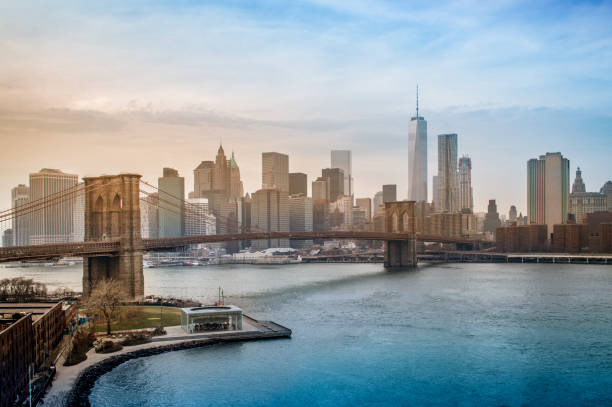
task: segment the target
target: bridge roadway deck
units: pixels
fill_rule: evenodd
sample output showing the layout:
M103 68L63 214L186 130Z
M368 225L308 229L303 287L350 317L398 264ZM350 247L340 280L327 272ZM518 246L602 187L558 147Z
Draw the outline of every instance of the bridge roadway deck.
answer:
M323 232L261 232L226 234L188 236L148 239L142 239L142 251L161 251L183 246L194 244L214 243L253 240L269 240L280 239L303 240L332 239L393 241L407 240L415 237L411 234L403 233L373 232L345 231L327 231ZM48 259L64 257L103 256L117 256L121 250L120 240L108 240L106 241L92 241L23 246L0 248L0 262L23 261L41 259ZM472 239L425 235L417 234L416 239L420 241L443 243L478 244L478 240Z

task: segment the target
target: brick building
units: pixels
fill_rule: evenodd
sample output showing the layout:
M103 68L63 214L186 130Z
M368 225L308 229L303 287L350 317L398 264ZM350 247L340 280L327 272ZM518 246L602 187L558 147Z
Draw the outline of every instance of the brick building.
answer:
M533 225L527 225L500 227L496 228L496 245L497 251L514 253L541 252L545 251L547 247L547 229L546 225Z

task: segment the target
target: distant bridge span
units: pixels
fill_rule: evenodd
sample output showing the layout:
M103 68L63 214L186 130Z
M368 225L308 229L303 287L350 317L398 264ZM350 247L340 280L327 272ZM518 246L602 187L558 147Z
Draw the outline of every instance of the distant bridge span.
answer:
M334 239L359 240L404 241L412 239L413 235L409 233L373 232L346 231L327 231L323 232L261 232L189 236L146 239L142 239L142 251L162 251L189 245L254 240L270 240L279 239L302 240ZM95 241L8 247L0 249L0 262L22 261L66 257L118 256L121 250L121 244L120 239L103 241ZM416 234L416 240L425 242L450 243L477 245L480 241L469 239Z

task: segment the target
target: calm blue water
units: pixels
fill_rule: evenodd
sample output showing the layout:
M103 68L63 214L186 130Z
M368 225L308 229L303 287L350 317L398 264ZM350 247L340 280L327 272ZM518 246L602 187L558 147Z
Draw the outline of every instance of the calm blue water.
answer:
M253 406L277 405L300 406L406 405L413 406L612 406L612 267L561 265L480 265L468 264L422 267L412 272L385 272L380 265L331 265L266 267L244 266L197 269L147 269L147 292L185 293L205 297L214 295L216 287L221 284L234 302L256 318L274 320L293 329L293 339L231 344L171 353L129 361L99 379L89 399L93 406Z

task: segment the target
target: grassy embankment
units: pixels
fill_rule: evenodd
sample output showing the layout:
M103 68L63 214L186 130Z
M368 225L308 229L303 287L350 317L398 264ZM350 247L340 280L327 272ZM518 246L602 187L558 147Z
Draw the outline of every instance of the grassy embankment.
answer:
M120 307L119 315L111 325L112 332L119 331L152 328L156 327L160 325L160 306L149 306L135 305L133 306L124 306ZM180 325L180 308L176 307L171 307L163 306L163 326L171 326ZM106 332L106 325L104 320L99 320L95 326L95 332Z

